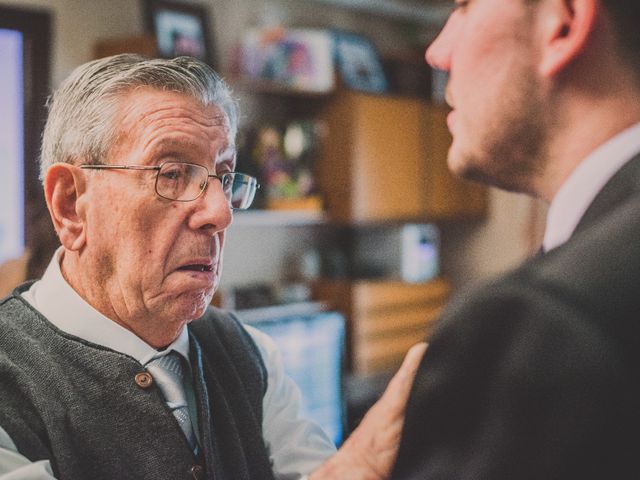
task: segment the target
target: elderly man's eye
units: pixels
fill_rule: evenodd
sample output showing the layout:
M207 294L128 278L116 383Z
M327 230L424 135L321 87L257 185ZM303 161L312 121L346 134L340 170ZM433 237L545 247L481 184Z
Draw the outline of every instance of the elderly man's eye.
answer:
M233 184L234 180L234 176L232 172L224 173L221 177L221 182L224 189L226 189L230 188Z
M184 169L176 166L175 167L163 168L160 172L161 177L166 180L177 180L181 179L184 175Z

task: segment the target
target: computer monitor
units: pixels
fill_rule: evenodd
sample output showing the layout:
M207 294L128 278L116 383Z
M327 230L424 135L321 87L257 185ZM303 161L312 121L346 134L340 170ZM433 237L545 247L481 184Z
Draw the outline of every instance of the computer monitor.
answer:
M0 118L0 205L4 206L0 210L0 262L21 255L24 248L25 240L34 234L32 223L25 220L35 218L38 211L46 211L38 179L38 161L42 128L44 123L46 98L49 88L51 25L50 13L45 10L0 6Z
M342 381L345 340L345 323L343 315L336 312L318 312L298 315L287 315L248 321L247 323L269 335L274 341L282 354L285 370L301 389L303 404L303 414L320 425L336 445L340 445L344 436L345 412ZM241 320L243 315L239 312Z
M23 34L18 30L0 29L0 62L3 66L3 72L0 76L0 103L3 113L0 117L0 183L0 204L10 208L0 208L0 262L20 256L24 248L24 146L24 136L23 113L24 103L23 78L24 74L23 57Z

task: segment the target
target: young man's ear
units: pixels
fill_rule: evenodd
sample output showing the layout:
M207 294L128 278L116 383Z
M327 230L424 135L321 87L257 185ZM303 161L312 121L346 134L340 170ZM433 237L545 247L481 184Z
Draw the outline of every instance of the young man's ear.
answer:
M55 229L62 245L69 250L76 251L83 247L86 239L86 234L83 204L81 198L86 190L86 183L83 171L73 165L65 163L56 163L48 168L44 184L45 197Z
M545 2L539 7L543 9L541 22L542 34L544 42L542 60L540 66L540 73L546 77L551 77L556 75L579 56L586 46L594 30L600 8L600 0L550 0Z

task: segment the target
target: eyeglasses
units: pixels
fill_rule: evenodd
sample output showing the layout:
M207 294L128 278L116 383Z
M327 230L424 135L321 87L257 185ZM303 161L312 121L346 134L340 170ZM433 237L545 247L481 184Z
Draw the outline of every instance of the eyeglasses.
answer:
M236 172L229 172L218 175L210 174L207 168L200 165L182 162L167 162L157 166L133 165L80 165L81 169L106 170L149 170L156 171L155 191L160 197L170 200L186 202L195 200L202 195L208 184L209 178L214 178L220 181L225 195L232 209L246 209L250 206L259 187L256 178L247 174Z

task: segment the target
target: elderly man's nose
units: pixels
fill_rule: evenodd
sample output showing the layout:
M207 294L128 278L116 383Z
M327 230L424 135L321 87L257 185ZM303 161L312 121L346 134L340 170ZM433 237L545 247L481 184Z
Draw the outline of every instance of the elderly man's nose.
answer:
M217 231L225 229L231 224L232 218L232 212L229 200L222 187L219 180L210 178L203 194L196 200L197 204L197 209L192 218L193 228L205 228Z

